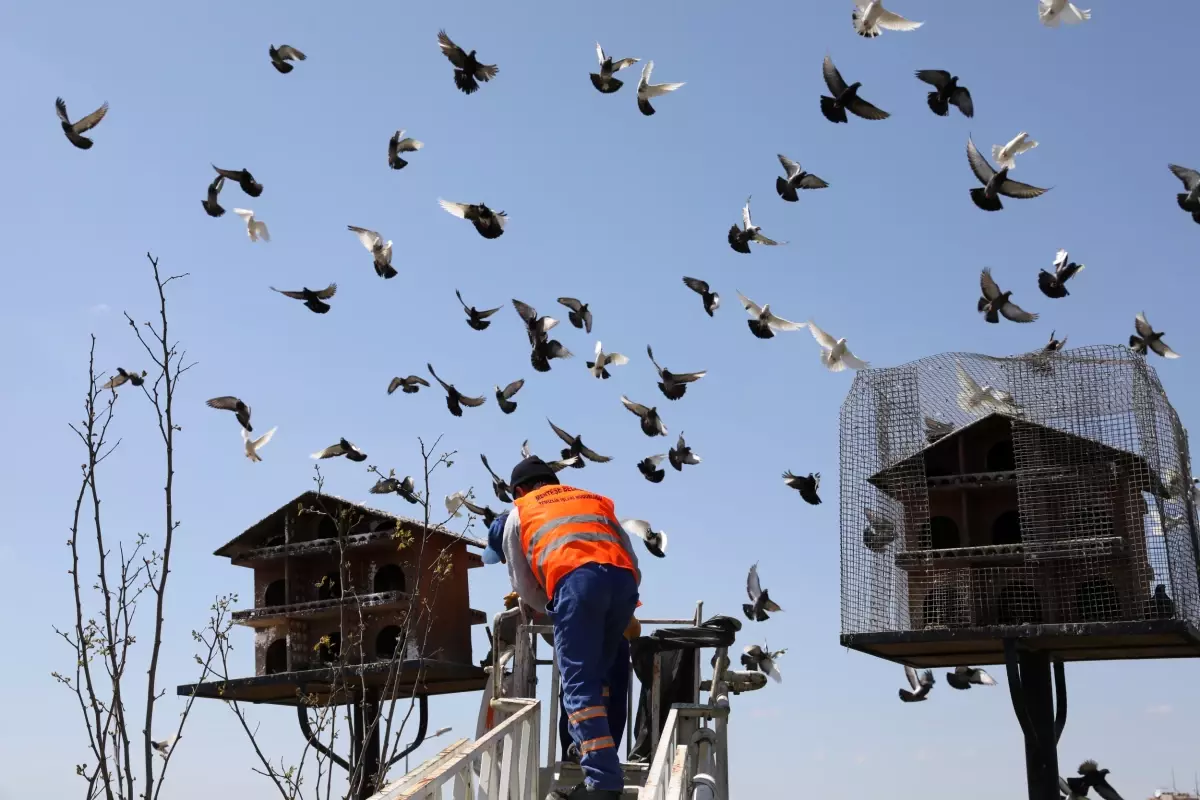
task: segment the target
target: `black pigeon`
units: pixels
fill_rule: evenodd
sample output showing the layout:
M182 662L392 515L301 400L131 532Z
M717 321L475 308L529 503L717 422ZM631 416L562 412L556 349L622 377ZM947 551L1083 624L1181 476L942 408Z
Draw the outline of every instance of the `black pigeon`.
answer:
M770 599L767 590L762 589L757 571L757 562L749 570L746 586L750 604L743 604L743 610L746 617L752 621L764 621L770 618L766 612L781 612L783 609Z
M561 452L561 457L566 459L572 456L579 455L588 460L597 463L605 463L611 461L611 457L599 455L584 445L580 435L573 436L557 426L548 419L550 426L559 438L569 446ZM582 468L585 464L581 461L573 465L577 468Z
M127 371L123 368L117 368L117 374L112 377L99 388L104 389L114 389L128 382L135 387L142 386L147 372L143 370L140 374L132 370Z
M750 213L750 198L749 196L742 210L743 227L733 224L727 235L727 240L732 249L736 252L748 255L751 251L749 246L750 242L769 246L786 245L788 242L779 242L771 239L762 234L760 226L753 225Z
M706 371L702 371L690 373L673 373L657 364L653 354L651 346L647 345L647 351L648 355L660 378L658 386L665 397L671 400L677 400L684 396L688 383L694 382L706 376Z
M612 74L639 62L638 58L625 58L615 62L611 57L606 56L600 44L596 42L596 50L601 72L590 74L591 82L600 93L614 93L623 86L623 81L616 78Z
M981 272L981 287L982 295L977 304L977 310L984 315L985 320L990 323L998 323L1001 315L1012 322L1025 323L1032 322L1038 318L1037 314L1027 312L1014 304L1010 300L1012 291L1002 292L992 277L990 268L985 267Z
M467 324L473 329L480 331L484 330L490 326L491 322L488 318L500 310L501 306L490 309L486 309L481 311L472 306L468 306L463 299L458 289L455 290L456 295L468 316Z
M803 170L800 164L779 153L778 158L786 173L785 177L777 177L776 182L777 192L784 201L795 202L799 199L797 189L806 190L828 188L828 184L822 179Z
M550 372L549 360L570 358L573 354L557 340L546 340L537 342L532 349L530 360L534 369L539 372Z
M248 432L254 431L250 422L251 408L235 396L220 396L206 401L207 406L215 409L233 411L239 424Z
M546 372L550 370L549 360L570 358L574 355L559 342L548 338L547 332L559 323L551 317L539 317L535 309L519 300L512 299L514 307L526 325L527 336L532 347L530 359L534 369L539 372Z
M510 414L514 412L517 408L517 403L510 399L523 387L524 379L519 379L506 385L503 389L497 385L495 387L495 395L497 402L503 413Z
M830 121L836 123L844 123L848 121L846 113L848 111L861 118L869 120L883 120L891 115L859 97L857 93L862 84L857 82L848 86L834 65L830 57L826 55L822 67L824 80L833 97L821 96L820 105L823 115Z
M448 384L435 374L431 364L426 363L430 373L447 392L446 404L451 414L457 417L462 417L462 406L475 407L483 405L485 401L485 397L474 397L461 394L452 384Z
M915 669L908 665L904 667L906 677L913 690L899 689L899 697L904 702L918 702L925 701L935 682L935 678L931 670L926 669L918 675Z
M1182 210L1189 212L1196 223L1200 224L1200 173L1193 169L1172 164L1168 164L1170 171L1183 182L1186 192L1177 194L1177 203Z
M212 182L208 188L206 200L202 200L202 206L208 215L214 217L219 217L225 214L225 209L219 205L218 198L219 194L222 190L225 179L223 176L218 175Z
M942 70L918 70L915 74L918 79L935 87L936 91L928 93L927 101L930 109L936 114L943 117L948 115L949 104L955 105L963 115L969 118L973 117L974 113L973 101L969 92L966 88L958 85L959 76L952 76L949 72Z
M666 435L667 429L658 414L656 407L649 407L630 401L627 397L621 396L621 402L628 410L639 417L641 430L648 436Z
M682 281L691 289L702 296L702 300L705 311L711 318L720 304L720 297L718 293L711 291L708 283L702 280L685 276Z
M1064 348L1068 337L1065 337L1061 340L1056 339L1055 336L1056 331L1052 331L1049 340L1042 351L1051 353L1060 351Z
M1168 594L1165 585L1160 583L1156 585L1150 604L1150 616L1154 619L1168 619L1175 617L1175 604Z
M997 172L980 153L969 137L967 149L968 160L972 171L983 187L970 190L971 199L977 207L987 211L998 211L1004 208L999 198L1001 195L1018 199L1030 199L1040 196L1049 190L1008 179L1008 166Z
M1165 332L1156 332L1145 317L1144 312L1140 312L1135 318L1135 328L1138 335L1130 335L1129 346L1133 351L1142 355L1146 355L1148 349L1165 358L1170 359L1178 358L1179 354L1174 351L1162 340Z
M61 123L62 129L68 140L77 148L86 150L91 148L94 142L90 139L81 135L96 126L105 116L109 107L107 101L90 114L73 123L69 119L65 101L60 97L55 100L56 113Z
M498 67L494 65L481 64L476 58L476 51L472 49L469 53L457 46L442 29L438 34L438 41L441 51L454 66L454 83L459 90L468 95L478 90L479 86L477 81L488 82L498 74Z
M387 392L390 396L397 388L401 388L404 393L414 394L418 392L421 386L429 387L430 385L424 378L414 375L410 375L406 377L395 377L390 381Z
M323 301L332 298L336 293L337 287L336 283L332 283L323 290L311 290L305 287L298 291L291 291L279 290L272 286L271 289L288 297L304 301L305 306L314 313L325 314L330 310L331 306Z
M1107 782L1108 769L1100 769L1096 761L1092 760L1087 760L1080 765L1078 771L1083 783L1087 787L1095 790L1102 800L1122 800L1121 795Z
M864 526L863 543L865 547L873 552L880 553L884 552L887 548L896 538L895 525L890 520L869 508L863 508L868 523Z
M340 438L338 443L325 448L311 455L313 459L326 459L334 457L343 456L352 461L359 462L365 461L368 456L356 446L344 438Z
M821 500L818 494L820 479L820 473L812 473L807 476L798 476L787 470L783 475L784 482L790 488L796 489L806 502L813 505L821 504Z
M1064 248L1057 251L1054 263L1055 272L1053 274L1043 269L1039 271L1038 282L1040 290L1048 297L1055 299L1065 297L1070 294L1065 285L1067 281L1079 271L1084 269L1084 265L1069 261L1068 252Z
M482 521L485 528L490 528L491 525L499 515L499 513L486 506L480 506L473 503L468 499L464 497L461 504L471 513L482 518Z
M946 673L947 683L953 688L959 690L968 690L973 685L995 686L996 682L985 670L968 666L958 666L951 672Z
M438 201L442 208L456 217L472 222L478 233L486 239L497 239L503 234L507 219L505 211L494 211L485 204L467 204L448 201L440 199Z
M285 44L277 48L272 44L269 48L269 54L272 66L281 74L285 74L289 73L294 69L294 65L288 62L294 60L302 61L306 59L306 55L294 47Z
M249 171L245 169L239 170L229 170L216 167L212 165L214 169L219 175L237 183L242 190L249 196L253 197L257 197L261 195L263 190L263 185L257 182Z
M646 457L637 464L639 472L651 483L661 483L666 475L665 470L659 468L659 464L667 457L667 454L659 454Z
M494 493L501 502L508 503L512 503L512 491L507 482L498 476L492 469L485 455L481 454L480 457L483 464L490 474Z
M394 472L387 478L381 478L369 491L374 494L385 494L394 493L399 495L410 503L415 504L419 502L414 490L414 484L411 476L407 476L402 480L395 479Z
M593 320L592 315L587 304L582 302L575 298L567 297L559 297L558 302L569 309L568 318L573 326L580 329L585 329L587 333L591 333Z
M408 161L400 157L399 153L406 152L415 152L423 148L423 142L404 136L405 131L401 129L395 132L390 139L388 147L388 165L395 170L399 170L408 165Z
M628 535L641 539L650 553L656 557L665 558L668 542L668 538L666 533L662 531L654 531L648 521L636 519L626 519L621 522L622 527Z
M682 431L678 438L676 446L668 450L668 456L670 464L678 471L682 471L683 465L695 465L700 463L702 459L694 453L686 443Z
M741 665L749 670L760 671L779 684L782 680L781 675L774 661L786 653L786 649L773 652L756 644L747 646L740 658Z

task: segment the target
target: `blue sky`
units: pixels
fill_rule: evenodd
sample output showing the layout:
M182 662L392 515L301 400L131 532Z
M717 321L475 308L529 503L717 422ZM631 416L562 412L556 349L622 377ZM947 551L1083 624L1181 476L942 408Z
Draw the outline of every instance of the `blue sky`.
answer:
M416 436L438 437L460 456L433 491L489 488L479 452L505 473L527 437L542 454L557 447L546 416L615 460L569 476L672 534L668 559L643 559L646 615L685 615L700 598L711 612L738 613L750 561L786 611L742 636L786 648L784 685L735 699L733 782L743 796L774 790L835 797L886 791L900 798L960 795L999 800L1024 791L1022 739L1004 688L951 695L944 684L920 707L899 704L900 668L839 648L837 413L852 378L825 372L805 331L760 342L748 334L735 289L791 319L813 319L875 365L894 365L948 349L1004 355L1040 347L1053 328L1077 345L1125 341L1142 309L1184 359L1155 366L1185 425L1200 416L1191 358L1200 358L1191 300L1199 230L1176 206L1168 161L1200 167L1195 112L1184 88L1200 6L1174 3L1166 19L1132 4L1095 1L1090 24L1051 31L1038 25L1035 2L896 0L895 10L927 25L867 42L851 32L849 1L820 3L422 6L236 3L9 6L0 36L10 208L0 221L6 244L6 387L0 431L11 452L0 468L8 509L0 551L6 571L9 721L0 731L0 797L57 798L78 790L71 766L85 758L75 708L48 675L71 661L50 626L70 623L66 540L80 451L66 423L79 418L89 333L96 333L101 367L144 367L121 310L145 320L156 308L144 252L153 251L167 273L191 273L172 290L172 327L197 364L178 392L177 544L169 600L161 720L180 708L172 687L192 679L190 628L202 625L214 593L250 593L250 574L210 555L215 547L312 483L310 453L345 436L400 474L418 471ZM1059 752L1065 769L1090 756L1105 762L1125 797L1145 797L1175 772L1189 786L1196 762L1194 665L1150 662L1070 665L1071 715ZM160 525L161 464L151 410L136 392L123 393L116 433L124 441L102 477L107 530L130 537ZM229 711L199 702L169 775L171 800L266 792ZM985 153L1024 129L1042 144L1019 159L1016 177L1054 190L988 215L969 203L968 133ZM556 296L575 295L593 304L595 338L562 324L556 333L578 357L535 375L510 297L562 318ZM427 361L467 393L526 377L514 416L489 405L452 419L439 392L386 396L390 377L423 372ZM597 39L613 55L655 60L655 81L687 81L647 119L634 109L635 67L618 95L602 96L589 86ZM200 208L213 164L250 168L267 189L256 200L227 185L222 205L252 208L271 228L271 244L250 244L236 215L211 220ZM892 119L833 126L818 111L824 53ZM913 70L950 68L975 95L976 118L932 116ZM502 71L475 96L458 94L434 38L439 28ZM246 461L232 416L204 408L203 399L231 392L248 400L258 428L280 427L259 465ZM987 326L974 310L983 265L1041 321ZM636 460L667 448L681 429L704 462L653 487L635 472ZM489 242L438 208L436 198L488 203L510 214L505 237ZM791 245L738 256L724 242L748 193L763 231ZM1063 301L1043 298L1034 279L1060 246L1088 265ZM59 94L76 117L111 102L88 153L65 142L52 109ZM773 193L780 152L832 184L787 205ZM396 279L381 282L347 223L376 229L395 242ZM670 369L710 371L678 404L659 397L645 344ZM301 739L287 710L257 711L274 756L296 754ZM617 400L622 393L661 408L671 439L649 442ZM339 283L331 314L320 318L266 287L320 286ZM327 490L363 500L372 481L359 464L329 462ZM436 701L431 725L469 732L478 696ZM810 508L778 480L783 469L824 474L824 505ZM582 366L596 338L633 359L600 384ZM472 605L493 613L507 588L503 570L472 574ZM426 143L401 173L386 169L386 141L398 127ZM710 280L725 302L712 320L679 279L685 273ZM479 307L506 305L485 333L465 326L453 289ZM293 43L310 57L285 77L268 65L270 44ZM251 632L237 636L242 671L251 671Z

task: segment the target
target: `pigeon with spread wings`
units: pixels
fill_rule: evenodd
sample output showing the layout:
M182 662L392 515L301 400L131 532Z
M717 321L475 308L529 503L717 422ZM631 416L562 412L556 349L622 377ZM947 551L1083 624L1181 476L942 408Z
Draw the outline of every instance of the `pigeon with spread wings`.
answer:
M954 671L945 673L947 682L952 688L959 690L968 690L973 685L992 686L996 685L996 681L984 670L980 668L973 668L969 666L957 666Z
M1038 146L1038 142L1028 138L1028 133L1023 131L1003 146L993 144L992 155L997 167L1011 169L1015 167L1015 156L1022 154Z
M631 401L623 395L620 402L630 411L639 417L641 430L648 436L663 436L667 435L667 429L658 414L656 407L648 407Z
M674 373L660 366L655 359L651 346L647 345L647 353L659 376L658 386L665 397L671 400L676 400L683 397L687 389L687 385L704 377L707 373L703 371L688 373Z
M250 421L251 417L251 408L235 396L221 396L207 400L206 405L211 408L230 411L234 412L238 422L247 432L252 432L253 428Z
M126 383L127 382L136 387L142 386L147 372L143 370L139 373L134 370L128 370L118 367L117 374L113 376L100 387L102 389L114 389Z
M414 375L410 375L406 377L395 377L390 381L387 392L390 396L398 388L402 388L403 393L413 394L417 393L422 385L426 387L431 386L424 378Z
M69 118L65 101L60 97L55 100L56 113L60 121L62 129L67 139L77 148L86 150L91 148L95 142L91 139L81 135L95 127L105 116L109 107L107 102L103 103L99 108L86 116L72 123Z
M834 65L829 55L825 55L822 70L825 82L833 97L821 95L820 104L822 114L832 123L846 123L848 119L846 113L848 111L861 118L869 120L883 120L891 115L859 97L857 93L862 84L858 82L848 85Z
M388 165L395 170L400 170L407 166L409 162L398 155L404 152L416 152L423 148L423 142L409 137L404 137L405 130L399 129L390 137L388 148Z
M643 115L648 116L655 114L655 110L648 100L674 91L686 84L682 82L659 84L655 85L649 83L654 66L652 59L645 64L637 88L637 105Z
M251 197L257 197L261 195L264 187L254 179L253 175L247 169L237 170L222 169L212 165L214 169L220 176L237 183L244 193Z
M484 404L485 398L464 395L456 389L454 385L443 381L436 373L431 364L426 363L428 370L444 389L447 393L446 404L451 414L457 417L462 417L462 406L478 407Z
M1028 323L1038 319L1038 314L1027 312L1010 301L1012 291L1002 292L992 276L990 268L984 267L981 271L980 281L982 295L977 302L977 310L984 315L985 320L990 323L999 323L999 316L1018 323Z
M684 276L682 280L686 286L701 296L704 309L707 314L712 317L715 311L720 305L720 297L718 293L712 290L707 282L700 279Z
M820 482L820 473L811 473L806 476L796 475L786 470L782 477L786 485L798 491L803 500L812 505L818 505L822 502L818 494Z
M1045 270L1040 270L1038 278L1039 289L1048 297L1053 299L1065 297L1070 294L1065 285L1067 281L1079 271L1083 269L1085 265L1069 261L1068 251L1060 248L1057 252L1054 262L1055 273L1051 273Z
M738 291L737 295L751 318L746 321L753 335L761 339L769 339L774 337L776 331L782 332L800 330L807 326L807 323L799 323L790 321L777 316L771 312L769 304L765 304L761 307Z
M641 539L650 553L659 558L665 558L668 542L668 535L662 531L654 531L648 521L636 519L626 519L621 522L622 527L629 536Z
M797 190L812 190L826 188L830 186L824 180L803 170L799 163L779 153L778 158L786 173L784 177L777 177L776 182L777 192L784 201L795 202L799 199Z
M615 61L610 57L606 55L601 45L597 41L596 46L596 53L600 65L598 73L591 73L590 78L593 85L599 92L607 94L617 92L623 85L623 81L614 77L614 73L639 62L638 58L626 58Z
M638 462L638 470L646 479L652 483L661 483L665 476L665 470L659 467L662 461L667 458L667 454L660 454L647 457Z
M669 449L668 455L669 463L678 471L682 471L683 465L696 465L702 462L701 457L695 454L690 446L687 445L682 431L678 438L676 446Z
M852 14L852 21L855 32L865 38L874 38L880 35L881 30L904 32L915 30L921 27L924 23L909 20L884 8L881 0L854 0L856 7Z
M279 73L284 74L290 73L294 69L294 65L288 62L293 60L300 61L306 60L306 55L295 47L285 44L277 48L273 45L269 46L269 55L272 65Z
M505 211L494 211L485 204L467 204L448 201L439 198L439 205L445 210L458 218L470 221L480 235L487 239L497 239L504 233L507 217Z
M569 309L568 318L572 325L578 329L584 329L589 335L592 330L593 317L588 305L575 298L569 297L559 297L558 302Z
M749 196L742 210L743 227L739 228L737 224L732 225L728 233L728 243L735 252L750 254L749 242L753 242L764 245L773 246L788 243L774 241L761 233L761 228L752 224L750 212L750 200Z
M1148 349L1165 358L1170 359L1178 358L1179 354L1174 351L1162 340L1165 333L1155 331L1146 318L1144 312L1139 312L1135 318L1136 335L1130 335L1129 346L1134 352L1145 355Z
M592 375L598 379L607 379L611 376L606 366L618 366L628 364L629 358L619 353L604 353L601 341L596 341L594 353L594 360L586 362L586 366Z
M267 226L265 222L256 218L253 210L234 208L233 211L237 215L245 222L248 236L251 242L258 242L260 239L265 242L270 242L270 234Z
M1169 163L1169 169L1183 184L1186 192L1177 194L1177 203L1181 209L1191 214L1193 220L1200 225L1200 173L1193 169Z
M479 89L478 81L488 82L498 74L498 66L479 63L477 59L475 50L466 52L452 41L442 29L438 34L438 43L442 52L455 68L454 73L454 82L457 88L465 94L470 95Z
M830 372L840 372L847 368L857 370L869 367L868 363L856 357L849 349L845 338L836 339L822 330L810 319L807 325L821 349L820 359Z
M983 186L969 190L971 199L978 208L988 211L998 211L1004 208L999 198L1003 196L1018 199L1031 199L1042 195L1049 190L1012 180L1007 177L1009 168L1005 167L997 171L988 163L969 138L967 149L968 160L971 170Z
M579 455L588 460L597 463L605 463L611 461L611 457L600 455L584 445L580 435L573 436L557 426L548 419L547 421L554 432L568 447L561 451L562 458L566 459L576 455ZM582 469L585 464L581 461L571 466Z
M245 428L241 428L241 435L244 443L245 455L253 462L261 462L262 458L258 455L258 451L267 444L269 443L278 427L274 427L257 439L251 439L248 434Z
M775 662L776 660L786 653L786 649L778 651L770 651L756 644L747 646L740 658L741 663L746 669L760 671L779 684L783 680Z
M502 388L498 385L494 386L495 397L499 406L503 413L510 414L514 412L517 408L517 403L511 399L524 385L524 379L520 379L511 382Z
M208 215L215 218L224 215L225 209L221 207L218 201L219 195L224 186L225 177L218 175L212 182L208 188L206 199L202 200L202 205Z
M298 291L280 290L272 286L272 290L291 298L304 301L305 306L314 313L323 314L327 313L331 307L323 301L330 299L336 294L337 288L336 283L332 283L323 290L312 290L305 287Z
M392 256L392 240L384 242L383 238L378 232L352 225L347 225L348 230L355 233L363 245L372 255L374 268L377 275L383 278L388 279L395 277L399 273L391 266Z
M927 105L938 116L948 116L950 104L957 107L964 116L971 118L974 114L973 100L967 88L958 85L959 78L944 70L926 70L918 70L915 74L918 79L934 87L935 91L927 93Z
M1057 28L1060 22L1069 25L1079 24L1092 18L1090 10L1080 9L1067 0L1039 0L1039 19L1044 26Z
M751 602L743 605L743 610L746 617L752 621L764 621L769 619L768 611L773 613L783 611L781 607L769 598L768 591L762 588L755 563L749 570L746 586L748 596Z
M312 459L326 459L335 457L344 456L349 460L357 462L361 462L367 460L367 455L358 447L344 438L340 438L338 442L310 455Z
M488 471L492 480L492 484L493 490L496 496L501 502L508 503L512 503L512 491L507 482L495 473L491 467L485 455L481 454L480 457L483 464Z
M459 290L455 289L455 293L468 316L467 322L468 326L475 330L482 331L489 327L491 322L488 318L500 310L501 306L489 309L479 310L473 306L468 306L463 299Z
M900 688L899 697L904 703L925 701L935 682L935 679L931 670L927 669L918 674L914 668L906 665L904 668L906 677L911 687L911 691Z

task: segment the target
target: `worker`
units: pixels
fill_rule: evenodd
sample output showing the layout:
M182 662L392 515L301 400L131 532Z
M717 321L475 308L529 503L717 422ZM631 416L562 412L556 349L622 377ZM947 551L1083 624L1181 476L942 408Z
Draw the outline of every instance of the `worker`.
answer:
M609 721L604 687L637 604L640 573L631 541L616 518L613 502L606 497L561 484L553 470L538 457L529 457L514 466L509 483L515 499L513 509L498 517L489 528L489 542L484 554L485 563L506 562L514 591L530 613L547 613L553 622L555 652L571 736L579 754L585 781L569 791L556 790L546 800L620 800L625 781Z

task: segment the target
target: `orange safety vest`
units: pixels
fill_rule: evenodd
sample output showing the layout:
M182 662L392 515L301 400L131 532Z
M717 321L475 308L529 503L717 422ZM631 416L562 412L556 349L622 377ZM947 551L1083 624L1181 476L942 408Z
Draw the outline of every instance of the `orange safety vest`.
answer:
M626 546L627 537L616 519L613 502L606 497L564 485L552 485L543 487L514 500L519 516L522 549L535 576L545 591L548 598L553 599L555 587L560 579L575 568L590 563L609 564L631 570L641 581L633 559Z

